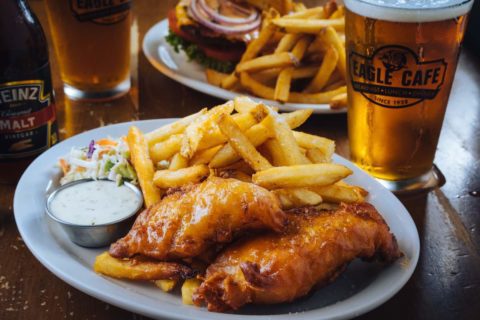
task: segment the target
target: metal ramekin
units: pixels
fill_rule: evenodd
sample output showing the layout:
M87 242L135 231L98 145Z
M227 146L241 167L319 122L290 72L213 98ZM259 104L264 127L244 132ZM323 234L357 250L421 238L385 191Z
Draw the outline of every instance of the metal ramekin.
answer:
M115 241L126 234L132 225L135 219L135 214L140 210L143 205L143 197L139 188L134 185L124 181L125 185L134 191L140 201L138 207L128 216L118 220L109 223L93 225L79 225L64 221L55 216L50 209L50 204L59 192L74 185L94 180L92 179L83 179L68 183L60 187L50 194L47 198L45 209L48 217L60 225L65 231L72 242L84 247L101 247L106 246Z

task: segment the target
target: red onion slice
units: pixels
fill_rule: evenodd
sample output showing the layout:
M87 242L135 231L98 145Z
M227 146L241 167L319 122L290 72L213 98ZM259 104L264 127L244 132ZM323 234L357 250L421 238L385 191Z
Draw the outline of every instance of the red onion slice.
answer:
M247 9L237 5L229 1L225 2L233 8L245 15L250 15L245 18L234 18L223 15L209 6L205 0L198 0L199 5L208 16L215 21L226 24L235 25L246 24L254 22L259 16L259 14L257 10L253 8Z
M240 25L222 25L209 20L208 14L205 13L199 5L198 0L192 0L190 5L188 9L190 15L198 22L206 27L211 29L217 32L225 34L241 34L250 32L256 29L260 26L261 21L260 16L257 16L257 19L252 22L246 24Z

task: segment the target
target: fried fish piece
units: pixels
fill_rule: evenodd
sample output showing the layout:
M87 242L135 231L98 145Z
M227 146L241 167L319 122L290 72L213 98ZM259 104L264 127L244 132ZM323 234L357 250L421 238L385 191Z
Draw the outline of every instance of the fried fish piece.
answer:
M278 232L283 230L287 222L286 215L280 208L277 198L267 190L254 184L242 182L234 179L226 179L211 177L204 182L175 190L168 194L157 204L147 209L138 216L132 228L125 237L112 244L109 251L112 256L119 258L129 257L138 254L161 260L174 260L195 257L201 255L218 244L230 243L238 234L244 231L266 229Z
M248 303L267 304L289 302L308 294L314 286L325 285L332 281L344 270L348 263L357 258L371 260L376 259L386 262L393 262L402 255L398 248L395 237L390 233L389 228L375 208L367 203L343 205L336 211L320 211L312 207L296 210L296 213L289 214L290 224L285 234L275 234L261 235L248 239L243 239L226 249L207 269L205 280L194 294L194 302L198 305L205 303L210 311L218 311L235 310Z

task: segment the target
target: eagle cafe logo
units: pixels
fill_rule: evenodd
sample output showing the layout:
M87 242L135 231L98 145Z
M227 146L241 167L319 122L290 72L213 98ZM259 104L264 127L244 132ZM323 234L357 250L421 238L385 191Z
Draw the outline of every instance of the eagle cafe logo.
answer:
M412 106L426 99L431 100L435 98L443 83L447 67L447 63L443 59L427 61L420 61L419 57L411 49L401 46L385 46L377 49L369 56L364 56L355 52L351 52L349 56L350 69L349 71L353 89L361 94L370 101L380 106L388 108L402 108Z

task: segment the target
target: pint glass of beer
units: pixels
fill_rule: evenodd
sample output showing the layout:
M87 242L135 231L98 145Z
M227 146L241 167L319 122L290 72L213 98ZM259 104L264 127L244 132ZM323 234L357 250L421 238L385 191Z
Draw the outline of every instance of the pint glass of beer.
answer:
M93 100L114 98L127 92L130 87L130 27L131 21L130 0L108 0L96 1L74 0L45 0L49 22L55 50L59 65L65 93L72 99L80 99Z
M468 14L474 0L435 0L413 1L391 0L345 0L346 10L346 45L348 70L347 79L349 105L348 116L348 123L351 157L354 162L393 189L404 188L406 182L414 183L430 174L441 128L456 68L460 45L463 39Z

